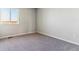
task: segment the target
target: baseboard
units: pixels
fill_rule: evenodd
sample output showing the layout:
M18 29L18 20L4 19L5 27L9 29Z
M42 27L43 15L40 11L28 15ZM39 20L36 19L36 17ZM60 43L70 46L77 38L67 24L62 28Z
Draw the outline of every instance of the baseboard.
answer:
M41 32L37 32L40 34L41 34L51 37L56 38L60 40L62 40L66 42L73 43L71 44L79 45L79 43L77 42L75 42L68 40L65 39L65 40L62 38L58 38L60 37L53 36L49 34Z
M23 35L32 34L36 32L30 32L28 33L21 33L12 35L0 37L0 39L2 39L10 37L14 37Z
M6 36L2 37L0 37L0 39L11 37L15 37L18 36L31 34L36 33L42 34L47 36L56 38L60 40L61 40L74 44L79 45L79 43L78 42L74 42L69 40L65 40L61 38L54 36L51 35L46 33L40 32L30 32L28 33L21 33L13 35Z

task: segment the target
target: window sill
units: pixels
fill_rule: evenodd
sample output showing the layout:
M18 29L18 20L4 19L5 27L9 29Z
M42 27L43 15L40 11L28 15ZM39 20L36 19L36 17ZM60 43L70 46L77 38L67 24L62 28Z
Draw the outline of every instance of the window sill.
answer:
M17 24L17 21L0 21L0 24Z

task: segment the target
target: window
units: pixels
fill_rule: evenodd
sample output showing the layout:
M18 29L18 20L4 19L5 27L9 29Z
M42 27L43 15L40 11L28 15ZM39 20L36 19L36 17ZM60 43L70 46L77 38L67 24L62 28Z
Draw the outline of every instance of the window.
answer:
M17 24L19 21L19 10L15 8L1 8L0 11L0 23L5 24Z

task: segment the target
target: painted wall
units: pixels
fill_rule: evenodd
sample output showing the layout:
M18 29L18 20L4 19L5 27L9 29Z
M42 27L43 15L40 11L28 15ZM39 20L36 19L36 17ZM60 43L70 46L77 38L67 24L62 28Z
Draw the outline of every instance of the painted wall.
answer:
M74 9L64 8L66 9L62 8L64 9L60 8L46 8L42 9L38 9L37 12L37 32L47 35L57 38L67 41L77 44L79 44L79 9Z
M35 10L34 9L26 8L28 9L24 8L25 9L21 8L20 9L20 15L19 24L0 24L0 37L12 35L26 33L31 33L35 32Z

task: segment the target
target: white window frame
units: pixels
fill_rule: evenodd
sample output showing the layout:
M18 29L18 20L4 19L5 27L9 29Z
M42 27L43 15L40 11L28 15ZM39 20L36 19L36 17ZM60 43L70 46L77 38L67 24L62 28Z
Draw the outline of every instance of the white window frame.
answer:
M9 8L10 10L10 16L9 20L11 21L2 21L1 18L1 10L0 13L0 24L19 24L19 10L20 9L16 8L18 10L18 14L17 19L16 21L12 21L11 18L11 9L15 9L13 8ZM4 7L4 9L5 9L5 8Z

